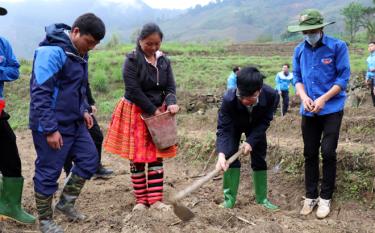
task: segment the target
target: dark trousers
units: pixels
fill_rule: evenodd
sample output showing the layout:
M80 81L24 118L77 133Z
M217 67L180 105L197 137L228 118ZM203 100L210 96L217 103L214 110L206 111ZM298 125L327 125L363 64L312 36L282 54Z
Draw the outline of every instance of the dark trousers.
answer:
M289 91L281 91L282 102L283 104L282 108L283 114L286 114L288 110L289 104Z
M267 144L266 135L263 136L265 137L252 148L252 152L250 153L251 157L251 167L254 171L267 170L266 156L267 150ZM230 152L227 156L226 154L226 159L230 158L231 156L237 152L240 142L241 133L237 133L229 140L233 140L229 143L232 145L231 154ZM241 164L239 160L237 159L228 167L233 168L240 168Z
M373 79L371 79L371 95L373 103L374 108L375 106L375 94L373 90L375 85L375 80Z
M103 134L101 130L95 117L92 114L94 124L92 125L94 126L90 129L89 130L90 135L93 140L97 150L99 158L99 164L101 165L102 144L103 142ZM73 163L73 159L72 156L69 156L66 161L64 165L64 170L67 175L69 175L70 171L73 166L72 161Z
M32 132L33 140L37 155L35 166L34 187L36 192L44 195L49 196L56 192L58 185L57 181L60 175L64 165L68 157L72 158L74 162L74 166L71 170L72 173L86 179L90 179L97 170L98 164L98 155L93 141L88 132L86 125L83 122L78 124L74 135L68 135L62 134L63 142L63 147L59 150L55 150L48 145L45 134L35 131Z
M318 198L319 168L319 150L320 148L323 160L323 174L320 192L320 197L324 199L331 199L333 194L336 176L336 151L339 137L339 133L343 115L343 111L338 112L321 116L315 116L311 117L305 116L302 117L302 125L301 125L304 144L305 172L305 181L306 197L314 199Z
M16 137L7 120L11 117L7 113L3 112L0 117L0 171L4 177L21 177L21 163L16 142Z

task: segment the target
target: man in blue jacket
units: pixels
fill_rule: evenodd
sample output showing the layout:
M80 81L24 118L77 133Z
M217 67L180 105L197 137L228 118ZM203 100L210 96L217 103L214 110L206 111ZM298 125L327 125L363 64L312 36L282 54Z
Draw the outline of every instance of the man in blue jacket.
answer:
M318 10L312 9L307 9L301 13L298 25L288 27L289 32L296 32L301 31L304 37L304 41L299 44L295 49L293 59L293 71L295 85L301 99L301 105L300 112L302 116L302 122L301 126L304 145L305 171L305 180L306 198L300 214L307 215L311 213L316 205L318 205L316 216L319 218L325 218L330 212L330 205L334 190L336 175L336 152L346 96L346 90L350 75L350 68L348 48L345 42L329 36L323 32L323 27L335 22L324 22L323 17ZM319 178L319 150L320 148L323 160L323 176L319 194L318 190Z
M35 223L35 217L25 212L21 207L21 203L24 180L21 171L21 163L16 142L16 137L8 122L10 116L4 111L5 105L5 100L3 94L3 90L5 82L10 82L18 79L20 66L12 50L12 47L6 39L0 37L0 151L0 170L2 177L0 175L0 219L5 218L9 218L24 224L31 224ZM0 7L0 15L6 15L8 11L4 8Z
M218 153L218 160L216 166L224 170L223 184L224 198L224 203L221 205L225 208L231 208L235 205L238 189L240 177L240 162L238 159L228 167L225 161L234 154L238 149L242 133L245 133L246 137L244 144L244 154L251 153L251 166L253 170L253 185L257 203L262 205L266 208L272 210L276 210L279 208L272 204L267 198L267 165L266 160L267 146L266 133L277 107L279 100L279 94L272 88L263 84L264 77L255 67L247 67L240 70L237 80L237 89L229 89L224 95L218 118L216 149Z
M58 189L57 181L68 156L73 157L74 165L64 187L59 200L55 207L55 211L61 212L71 220L82 220L86 217L73 208L86 180L91 178L98 168L98 156L94 142L90 136L87 128L92 127L93 121L88 111L89 106L87 102L86 93L88 78L87 53L96 46L105 35L105 26L101 19L89 12L77 18L71 27L64 24L56 24L46 27L46 37L35 50L32 75L30 83L31 98L30 103L30 126L37 155L35 166L34 184L36 204L39 216L40 230L44 232L64 232L53 220L52 211L52 203L53 195Z

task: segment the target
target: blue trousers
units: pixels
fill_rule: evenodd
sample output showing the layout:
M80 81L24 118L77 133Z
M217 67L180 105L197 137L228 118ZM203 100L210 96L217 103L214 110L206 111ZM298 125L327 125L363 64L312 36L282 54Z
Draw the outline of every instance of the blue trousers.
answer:
M77 124L75 133L72 135L62 135L63 139L63 146L60 150L56 150L50 147L47 143L46 136L40 132L34 131L32 133L34 144L36 150L37 156L35 163L34 187L35 191L46 196L50 196L56 192L58 188L58 184L57 181L60 176L62 169L67 158L69 157L73 158L74 166L72 169L72 173L86 179L90 179L97 169L98 165L98 154L94 143L86 127L83 123Z

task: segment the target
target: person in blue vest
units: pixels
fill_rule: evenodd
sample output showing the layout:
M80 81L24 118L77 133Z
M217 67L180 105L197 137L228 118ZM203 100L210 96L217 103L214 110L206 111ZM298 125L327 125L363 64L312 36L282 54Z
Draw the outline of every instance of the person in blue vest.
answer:
M275 88L278 92L279 94L282 98L282 107L281 112L282 110L282 115L285 115L287 113L289 105L289 86L292 85L293 81L293 75L289 70L290 66L286 63L287 64L283 64L282 69L280 72L278 72L275 78L276 87Z
M227 89L236 88L237 86L237 73L239 72L240 68L239 66L235 66L232 71L228 78L227 79Z
M22 176L21 162L16 142L16 137L11 127L8 122L10 116L4 109L6 104L3 92L5 83L14 81L19 78L19 69L20 65L15 56L9 42L4 38L0 36L0 151L0 171L2 175L0 178L0 219L6 219L8 218L24 224L31 224L35 223L35 217L29 214L22 209L21 204L24 179ZM0 7L0 15L6 15L8 11L4 8Z
M301 100L300 112L302 116L301 126L304 145L305 171L305 201L300 213L302 215L308 215L313 211L314 207L319 205L315 215L319 218L326 218L330 212L330 207L335 185L337 156L336 151L338 143L340 129L343 116L346 97L346 90L350 75L350 67L348 47L345 42L327 35L323 31L324 27L335 22L325 22L321 13L315 9L306 9L300 14L299 25L288 26L288 31L293 32L302 32L304 37L304 41L297 45L294 51L293 60L293 69L294 83ZM322 180L319 193L319 159L321 153L323 163L322 170Z
M54 24L46 27L46 36L34 53L33 67L30 85L30 110L29 123L37 156L35 164L34 187L36 204L41 232L51 232L58 233L63 232L62 228L53 221L52 202L53 197L58 188L57 181L68 156L73 157L74 165L62 191L58 202L55 207L55 211L62 213L71 220L76 221L84 220L85 216L78 211L74 205L84 185L86 180L90 179L97 170L99 165L96 147L88 131L93 125L93 120L88 111L86 88L88 80L88 52L94 48L105 36L105 26L102 20L92 13L87 13L78 17L71 27L65 24Z
M366 75L366 83L370 88L373 105L374 107L375 105L375 80L374 82L375 76L375 41L373 41L368 44L368 50L370 53L370 54L367 59L367 67L368 67Z
M278 207L270 202L267 197L267 165L266 160L267 146L266 131L270 125L279 102L279 95L274 89L267 85L263 84L264 75L262 75L256 67L245 67L239 73L237 79L237 88L227 90L223 98L222 104L220 108L218 118L216 148L218 155L217 168L224 170L223 184L224 200L222 207L227 208L233 208L236 201L240 178L240 162L238 159L228 167L225 161L238 151L242 133L246 134L246 141L243 143L244 147L244 154L251 154L251 165L253 172L253 186L255 193L257 203L262 205L269 210L277 210Z

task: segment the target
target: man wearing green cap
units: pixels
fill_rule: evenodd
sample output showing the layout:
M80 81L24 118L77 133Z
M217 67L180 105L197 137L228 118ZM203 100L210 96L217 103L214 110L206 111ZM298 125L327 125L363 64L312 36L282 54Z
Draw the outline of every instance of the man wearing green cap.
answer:
M307 215L311 213L316 205L319 205L316 214L318 218L325 218L330 213L330 205L335 185L336 171L336 152L346 96L345 92L350 75L350 67L348 49L345 42L324 34L323 27L335 22L325 22L320 12L314 9L307 9L300 16L298 25L288 27L289 32L297 32L301 31L304 37L304 41L295 48L293 60L293 67L294 83L301 99L301 105L300 112L302 116L302 122L301 126L304 145L305 171L305 180L306 198L300 214ZM319 147L321 150L323 161L323 174L320 189L320 194L318 193L319 173Z
M35 217L22 210L21 203L24 179L21 173L21 163L16 142L16 137L8 122L10 116L4 111L5 105L5 100L3 94L4 83L16 80L19 76L19 64L8 41L0 36L0 170L2 177L0 175L0 220L9 218L24 224L31 224L35 223ZM4 8L0 7L0 15L6 15L8 11Z

